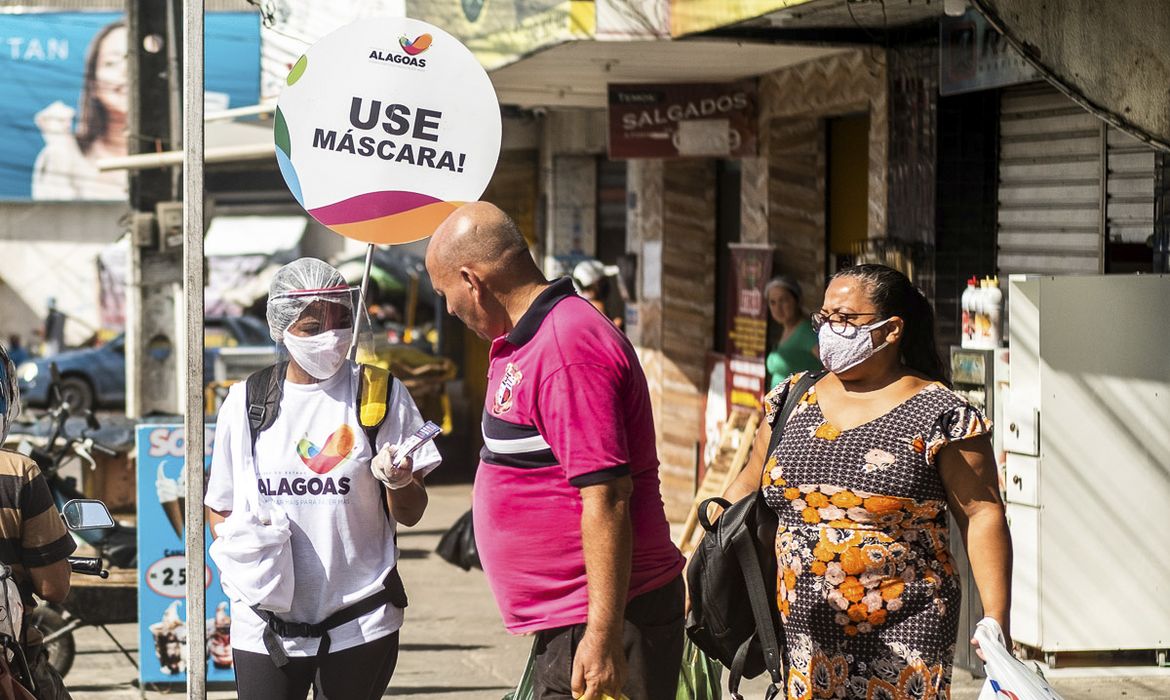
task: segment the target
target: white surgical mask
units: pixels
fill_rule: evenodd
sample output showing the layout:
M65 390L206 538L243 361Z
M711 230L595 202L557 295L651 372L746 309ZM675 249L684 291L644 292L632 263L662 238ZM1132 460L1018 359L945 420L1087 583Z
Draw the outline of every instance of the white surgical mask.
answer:
M283 337L283 342L293 360L303 370L318 380L324 380L333 376L341 367L345 360L353 335L352 327L325 331L311 336L297 336L287 331Z
M818 342L820 358L825 368L834 373L840 373L852 368L863 362L888 345L888 341L874 348L871 331L887 323L888 319L866 325L858 326L852 334L847 336L841 335L831 330L829 322L822 325L818 332Z

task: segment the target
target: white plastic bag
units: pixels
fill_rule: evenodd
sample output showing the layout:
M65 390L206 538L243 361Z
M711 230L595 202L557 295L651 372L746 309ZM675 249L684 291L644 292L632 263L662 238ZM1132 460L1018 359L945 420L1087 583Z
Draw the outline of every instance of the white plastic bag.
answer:
M276 614L289 612L292 606L295 584L290 521L284 510L253 488L237 488L233 494L233 512L214 529L216 538L209 547L209 554L219 569L222 589L232 602L258 607ZM257 484L261 478L253 457L248 461Z
M1062 700L1061 696L1042 678L1031 670L1022 662L1015 658L1006 645L1001 627L994 618L984 617L976 626L974 637L983 653L987 678L977 700Z
M222 587L230 600L251 606L255 605L275 613L287 613L291 608L294 591L294 574L290 539L291 531L289 519L282 509L272 506L261 515L251 510L235 511L216 527L217 536L209 549L209 554L220 570Z

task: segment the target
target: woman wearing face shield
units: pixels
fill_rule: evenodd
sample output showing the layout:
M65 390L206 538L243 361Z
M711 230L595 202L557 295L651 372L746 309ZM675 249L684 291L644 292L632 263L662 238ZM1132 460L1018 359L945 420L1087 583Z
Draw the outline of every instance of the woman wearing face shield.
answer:
M825 373L814 385L798 374L779 384L765 399L765 419L757 433L749 465L724 496L733 501L762 488L767 505L777 512L777 604L786 636L787 696L855 698L948 696L959 616L960 590L948 544L948 511L958 522L986 615L997 620L1009 640L1011 548L989 435L990 426L980 411L951 391L948 373L935 344L933 311L926 297L900 272L881 265L861 265L840 271L829 283L821 310L812 316ZM767 454L774 423L785 405L792 406L776 451Z
M235 508L261 501L287 516L294 585L290 609L274 614L260 602L252 607L233 598L231 640L239 696L243 700L304 700L312 687L315 698L378 698L386 690L395 666L405 601L401 588L397 572L396 524L416 525L428 502L423 478L440 463L437 449L429 442L396 465L394 458L398 446L424 422L403 384L393 380L387 395L387 412L372 446L359 419L360 368L346 358L353 336L354 314L351 290L337 271L318 259L302 258L282 267L273 278L267 309L271 336L287 350L288 360L275 421L252 439L246 383L233 385L218 415L206 504L213 535ZM357 616L333 627L338 618Z

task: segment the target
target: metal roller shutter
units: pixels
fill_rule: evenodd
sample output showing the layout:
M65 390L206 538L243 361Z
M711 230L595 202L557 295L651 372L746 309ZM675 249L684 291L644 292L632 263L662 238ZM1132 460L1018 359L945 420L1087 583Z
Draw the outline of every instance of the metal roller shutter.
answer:
M1153 231L1155 154L1148 146L1105 124L1047 84L1035 84L1004 90L1001 101L998 230L998 266L1001 277L1011 273L1058 274L1103 272L1106 240L1118 243L1144 243Z

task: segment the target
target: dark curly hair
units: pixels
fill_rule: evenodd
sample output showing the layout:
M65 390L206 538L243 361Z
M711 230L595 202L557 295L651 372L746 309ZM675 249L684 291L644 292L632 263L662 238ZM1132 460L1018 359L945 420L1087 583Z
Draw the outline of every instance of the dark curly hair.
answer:
M843 269L835 274L832 279L846 277L861 280L870 299L882 318L897 316L904 320L904 331L900 346L900 359L903 365L947 386L951 386L949 366L941 358L936 341L934 311L926 296L902 273L892 268L877 264L863 264Z

